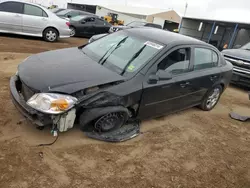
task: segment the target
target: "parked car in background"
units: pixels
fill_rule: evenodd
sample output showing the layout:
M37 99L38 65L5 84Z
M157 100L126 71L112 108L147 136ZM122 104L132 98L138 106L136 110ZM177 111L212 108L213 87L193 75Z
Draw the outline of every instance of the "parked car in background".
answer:
M231 82L237 84L245 86L250 87L250 43L247 43L247 44L241 47L237 46L240 48L236 49L231 49L223 50L222 53L227 61L231 62L233 65L234 66L233 71L233 76Z
M198 40L178 34L153 28L134 28L113 33L94 42L77 48L70 48L40 53L29 57L18 66L18 72L10 79L10 86L13 102L24 115L39 126L53 125L52 130L66 131L74 126L77 122L83 130L95 131L99 133L108 132L128 126L127 120L151 118L178 111L198 105L203 110L208 111L213 109L218 102L222 93L227 87L230 81L232 73L232 64L225 61L221 53L213 46Z
M56 16L56 15L49 10L38 5L26 2L22 2L13 0L9 1L2 1L0 4L0 32L32 36L43 37L45 41L54 42L59 38L65 38L70 37L69 22Z
M59 17L64 18L72 18L79 15L88 15L93 16L94 14L87 12L78 10L70 9L67 9L60 11L57 13L55 14Z
M151 23L140 21L136 21L132 22L124 26L112 26L109 31L111 33L121 30L126 29L138 27L151 27L155 28L162 29L162 26L158 24Z
M60 12L60 11L67 10L63 8L52 8L54 9L50 9L50 11L56 14Z
M108 33L109 30L112 25L104 20L96 16L84 16L80 15L82 16L77 16L70 19L70 28L71 32L70 35L73 36L81 36L90 37L97 34Z

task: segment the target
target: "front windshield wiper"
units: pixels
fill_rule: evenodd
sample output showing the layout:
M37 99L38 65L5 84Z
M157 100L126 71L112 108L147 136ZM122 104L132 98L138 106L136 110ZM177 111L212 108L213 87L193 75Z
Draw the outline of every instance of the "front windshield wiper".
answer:
M113 52L118 49L121 45L123 43L127 40L128 36L124 38L120 41L120 42L110 48L101 58L98 62L99 64L103 65ZM105 59L105 57L110 51L110 53ZM111 51L111 50L114 46L115 47L114 50Z
M126 70L135 59L140 55L147 45L144 45L143 47L136 52L128 62L122 71L121 74L122 76L124 74Z

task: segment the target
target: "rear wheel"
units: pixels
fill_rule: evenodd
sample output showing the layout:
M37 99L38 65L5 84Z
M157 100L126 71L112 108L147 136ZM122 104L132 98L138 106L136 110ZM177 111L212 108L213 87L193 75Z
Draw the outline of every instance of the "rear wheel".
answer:
M201 105L200 106L201 109L205 111L209 111L211 110L215 107L219 100L222 93L222 88L219 84L218 86L212 87L214 88L210 90L206 95L203 100Z
M57 29L52 28L48 28L44 31L43 36L44 40L50 42L54 42L58 40L59 35L57 31L55 30Z

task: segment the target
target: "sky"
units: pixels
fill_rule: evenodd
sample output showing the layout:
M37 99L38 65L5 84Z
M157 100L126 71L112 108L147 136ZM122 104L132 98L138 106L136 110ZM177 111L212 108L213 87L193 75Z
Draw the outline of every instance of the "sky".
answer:
M168 10L171 9L176 10L179 14L183 15L185 10L186 3L188 3L188 8L185 16L192 17L203 18L224 20L231 21L237 21L246 22L250 23L250 0L135 0L77 0L26 0L28 1L32 1L37 3L41 3L47 6L48 4L52 2L62 7L66 7L67 2L80 3L84 4L115 5L122 5L133 6L146 7L159 8Z

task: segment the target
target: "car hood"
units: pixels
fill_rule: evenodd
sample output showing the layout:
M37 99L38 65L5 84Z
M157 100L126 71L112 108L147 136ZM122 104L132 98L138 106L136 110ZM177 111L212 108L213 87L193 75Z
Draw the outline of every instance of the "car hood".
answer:
M231 49L227 50L223 50L222 52L225 56L226 55L239 58L242 59L244 59L250 61L250 52L249 50L239 49Z
M46 52L31 56L18 66L18 73L21 80L23 82L29 87L39 92L56 92L72 94L72 93L91 87L110 83L124 80L125 78L116 73L99 64L84 54L80 49L76 48L69 48L65 49Z

